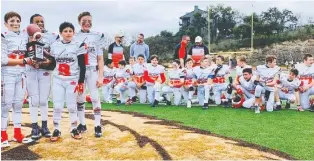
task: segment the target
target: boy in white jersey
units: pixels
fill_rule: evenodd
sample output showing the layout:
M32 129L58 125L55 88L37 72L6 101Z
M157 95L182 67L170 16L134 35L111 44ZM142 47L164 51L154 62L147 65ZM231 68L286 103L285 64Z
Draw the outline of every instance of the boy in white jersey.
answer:
M152 107L154 107L157 105L158 105L160 97L161 85L166 81L164 67L160 65L158 65L158 56L156 55L152 55L150 59L151 60L151 64L147 65L147 67L144 71L144 80L146 81L148 97L148 100Z
M255 84L257 85L255 91L255 98L256 96L255 102L253 108L255 108L255 113L260 113L260 107L258 107L262 104L261 95L263 93L265 93L266 110L270 112L273 111L274 103L275 99L274 95L275 87L274 87L278 79L278 74L280 73L281 69L276 64L276 57L272 55L268 55L267 57L266 55L266 64L264 65L260 65L256 67L256 79Z
M14 128L14 133L13 140L22 143L27 143L31 141L31 139L26 139L22 133L21 128L21 124L23 101L26 88L25 73L25 63L17 65L10 65L10 59L16 59L24 62L25 61L24 57L26 52L26 45L28 41L28 34L24 31L20 31L21 16L15 12L7 12L4 17L5 26L7 27L8 31L1 34L4 45L2 51L5 51L0 54L7 58L6 60L8 64L2 62L1 73L2 90L1 105L1 147L6 147L10 146L8 141L7 128L8 118L10 109L13 108L12 115L13 122ZM7 66L2 66L5 64Z
M182 87L184 84L184 74L182 70L182 69L178 68L180 67L180 61L176 59L175 59L172 64L172 69L168 70L168 74L167 74L169 79L167 85L169 86L164 86L162 89L163 95L162 95L166 101L168 106L171 105L170 95L168 94L173 93L174 95L174 105L178 106L180 103L182 95L181 93L182 91Z
M54 142L60 138L61 134L61 126L60 128L61 117L65 102L69 113L71 126L71 136L75 139L81 139L82 137L77 129L77 125L78 119L76 102L77 96L76 91L80 95L82 95L84 91L84 83L86 71L84 54L87 52L85 48L85 44L77 41L73 41L73 36L75 30L73 24L67 22L63 22L59 28L60 34L63 38L63 41L58 41L52 44L50 54L55 57L56 63L56 70L54 70L53 77L52 94L53 92L53 120L55 129L50 140Z
M195 76L193 70L193 64L194 64L192 59L190 58L188 58L185 63L186 64L186 68L183 70L184 76L184 83L183 87L181 91L184 98L187 103L187 108L191 108L192 105L192 101L193 95L195 91L195 87L193 86L195 81Z
M53 69L48 70L46 69L37 69L30 66L26 66L27 90L30 99L29 106L32 125L32 130L31 134L32 139L38 139L40 136L40 132L43 137L51 137L51 134L47 126L48 112L48 98L50 94L51 78L51 72ZM30 24L37 24L41 31L42 37L39 42L44 44L44 50L48 52L45 53L49 53L51 44L59 39L58 34L48 33L44 25L44 18L39 14L34 14L30 19ZM40 112L42 123L41 129L38 124L38 108L40 108Z
M132 70L132 82L131 80L128 84L130 97L132 98L132 102L136 102L137 97L136 96L136 90L139 90L140 102L141 103L145 103L146 101L146 93L147 87L144 78L144 71L146 68L145 59L144 55L140 54L137 58L137 63L133 65Z
M301 81L301 85L300 90L299 89L300 95L301 107L304 109L310 109L311 112L314 112L314 106L310 107L309 99L311 95L314 95L314 60L312 55L310 54L305 54L304 57L304 62L300 64L298 64L294 67L299 71L299 80Z
M120 62L119 60L118 67L120 68L115 69L114 72L114 85L115 83L114 90L118 93L117 100L117 106L120 106L121 103L125 103L126 101L124 96L126 91L128 90L128 82L130 78L131 70L126 68L125 69L126 64L125 60L121 60Z
M102 133L100 125L101 117L101 106L100 101L99 92L98 88L102 87L103 83L104 61L103 57L104 39L104 34L92 31L91 32L92 22L92 15L88 12L82 12L78 17L78 21L82 29L77 33L75 35L74 39L78 41L83 42L87 45L87 52L85 55L86 74L85 79L86 77L86 84L89 91L94 112L94 119L95 117L94 123L95 137L101 137ZM85 95L78 96L77 106L78 108L78 114L80 122L77 129L81 132L85 132L87 129L85 123Z
M234 84L238 84L238 78L242 76L243 74L243 72L242 71L247 68L253 68L249 65L247 65L247 62L245 57L243 56L242 56L237 59L236 74L236 78L234 82Z
M103 99L105 103L112 103L112 96L113 90L112 86L114 73L113 63L111 59L107 59L105 62L104 71L103 88L102 86L103 98Z
M216 105L220 105L223 101L224 106L227 107L231 105L231 96L232 90L229 84L226 83L226 77L227 79L230 73L230 70L228 65L224 65L223 63L224 61L224 57L222 56L217 56L216 60L217 66L214 70L214 77L211 84L213 87L213 89L215 100ZM221 96L223 91L225 91L225 95L228 100L224 100L224 101L221 100Z
M296 69L291 69L288 75L281 73L276 85L275 86L277 89L275 95L276 93L276 97L279 97L280 100L287 100L286 105L286 109L289 109L290 107L290 103L292 103L296 102L298 111L305 111L301 108L299 98L299 94L298 90L300 86L301 82L297 77L298 75L298 70Z
M194 73L196 81L194 82L194 86L197 87L197 92L199 103L202 107L203 105L203 109L208 109L209 92L210 88L210 82L212 77L211 73L212 73L213 68L208 67L208 58L204 57L205 58L202 58L200 62L201 62L200 66L197 66L193 68Z

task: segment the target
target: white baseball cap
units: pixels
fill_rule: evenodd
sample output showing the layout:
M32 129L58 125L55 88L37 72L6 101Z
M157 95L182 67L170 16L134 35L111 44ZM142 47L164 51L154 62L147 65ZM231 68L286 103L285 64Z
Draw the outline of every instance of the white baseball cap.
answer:
M123 37L125 36L121 33L123 32L120 32L115 34L115 38L119 37Z
M202 38L199 36L198 35L195 39L195 42L202 42Z

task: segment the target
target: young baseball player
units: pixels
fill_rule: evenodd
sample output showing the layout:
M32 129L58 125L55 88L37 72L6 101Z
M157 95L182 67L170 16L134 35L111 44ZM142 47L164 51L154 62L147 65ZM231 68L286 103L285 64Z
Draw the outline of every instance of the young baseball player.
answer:
M78 17L78 21L82 29L77 33L75 35L74 39L80 42L84 42L87 47L87 53L85 54L86 76L85 75L87 88L89 89L91 100L94 112L94 116L95 120L94 123L95 137L101 137L102 133L100 125L101 115L101 106L100 101L99 92L98 88L102 87L103 83L104 63L103 55L104 39L104 34L96 32L91 31L92 23L92 15L88 12L82 12ZM77 128L79 132L83 132L87 130L85 122L85 100L86 96L84 94L78 96L77 106L80 123Z
M114 90L118 93L117 100L117 106L120 106L121 103L125 103L126 101L125 96L124 98L125 93L128 89L128 82L131 77L130 75L131 73L130 69L126 69L126 64L125 60L120 60L118 64L119 68L116 69L114 73L114 77L115 81Z
M41 69L37 69L31 66L27 65L26 68L26 74L27 90L30 101L29 106L32 125L31 139L38 139L40 136L40 132L43 137L51 137L51 134L49 130L47 125L48 113L48 98L50 94L51 78L51 70ZM44 17L39 14L34 14L30 19L30 24L37 24L41 30L42 38L38 41L44 44L44 50L49 54L51 44L59 39L58 34L53 33L49 33L45 28ZM38 124L38 108L40 108L40 112L42 123L41 129Z
M150 61L151 59L151 64L147 65L147 67L144 71L144 80L146 81L148 97L148 100L152 106L153 107L154 107L159 104L161 86L165 81L166 80L165 75L164 67L160 65L158 65L158 56L156 55L152 55Z
M75 139L81 139L82 137L77 128L77 123L78 119L76 102L77 98L77 94L82 95L84 91L84 83L86 71L85 62L85 58L84 54L88 51L85 48L85 44L77 41L73 41L74 32L75 30L73 24L65 22L60 25L59 30L63 40L55 42L51 46L51 54L56 60L56 69L53 74L53 84L52 88L53 98L53 120L55 129L50 140L54 142L60 138L61 134L60 128L61 117L65 101L69 113L71 125L71 136Z
M182 69L180 69L180 61L176 59L175 59L172 64L172 69L168 70L168 76L169 80L167 84L169 86L165 86L162 88L163 96L166 101L168 106L171 105L170 94L171 93L175 94L174 95L174 105L178 106L180 103L182 95L181 93L182 91L182 87L184 84L184 78L185 76Z
M112 94L113 90L112 86L114 73L113 63L111 59L107 59L105 62L104 73L104 77L102 90L103 94L103 99L105 103L112 103Z
M215 77L212 79L213 93L214 91L215 102L217 105L221 104L222 101L225 107L229 107L227 106L231 105L231 96L232 90L230 92L230 88L233 89L229 86L231 85L227 84L225 79L228 78L229 74L230 74L230 70L228 65L224 65L223 63L224 61L224 57L222 56L217 56L216 63L217 63L217 67L214 70ZM221 100L221 96L223 91L227 91L225 93L225 95L228 100L224 100L224 101Z
M195 81L195 76L193 70L193 60L190 58L188 58L185 63L186 64L186 68L183 70L184 74L184 83L183 87L181 91L183 96L187 103L187 108L191 108L192 104L192 98L195 91L195 87L193 85Z
M135 61L135 57L130 57L129 60L129 64L126 65L126 68L132 70L132 69L136 62Z
M298 75L298 70L296 69L291 69L288 75L281 73L276 85L275 86L277 89L275 94L281 100L287 100L286 105L286 109L289 109L290 107L290 103L292 103L296 102L298 111L304 111L300 105L299 97L299 93L298 90L300 86L301 82L297 77Z
M243 74L243 72L242 71L247 68L253 68L249 65L247 65L247 62L245 57L243 56L242 56L237 59L236 74L236 78L234 82L234 84L238 84L238 78L242 76Z
M313 65L314 60L312 55L310 54L305 54L303 60L304 60L303 63L299 64L298 63L295 67L299 72L299 79L301 82L301 86L299 90L300 94L301 107L304 109L309 109L310 107L310 112L314 112L314 108L312 105L311 109L310 106L309 99L311 95L314 95L314 63Z
M256 76L255 85L257 85L255 91L255 102L253 108L255 108L255 113L260 113L260 109L259 105L263 104L262 103L261 96L262 93L265 93L266 110L270 112L273 111L275 97L274 96L275 87L274 87L278 79L278 74L280 73L281 69L276 64L276 57L271 55L267 55L269 56L266 56L266 64L264 65L260 65L256 67Z
M202 107L203 105L203 109L208 109L209 92L210 88L211 78L213 77L211 74L213 70L213 68L208 67L209 63L208 62L208 58L204 57L200 62L201 62L200 66L197 66L193 68L194 73L196 81L195 80L194 86L197 87L197 92L199 103Z
M1 55L7 54L7 59L3 60L1 70L1 83L2 87L1 104L1 147L6 147L10 146L8 141L7 128L8 118L10 109L13 108L12 116L14 129L14 133L13 140L22 143L27 143L33 140L28 139L22 134L21 127L22 109L24 96L26 88L25 73L25 67L24 63L18 65L14 65L10 64L10 60L13 59L19 60L25 62L26 60L24 58L26 51L26 45L28 41L28 34L24 31L20 31L21 17L18 13L14 12L7 12L4 17L4 23L8 31L1 34L2 40L5 40L2 45L4 51Z
M132 81L130 81L128 85L129 89L129 93L131 98L132 98L132 102L136 102L137 97L136 96L136 91L134 90L138 90L139 92L140 99L140 103L144 103L146 102L146 98L147 92L146 93L147 87L144 78L144 71L146 68L145 58L144 55L140 54L137 58L137 63L133 65L132 72L133 70L132 77Z

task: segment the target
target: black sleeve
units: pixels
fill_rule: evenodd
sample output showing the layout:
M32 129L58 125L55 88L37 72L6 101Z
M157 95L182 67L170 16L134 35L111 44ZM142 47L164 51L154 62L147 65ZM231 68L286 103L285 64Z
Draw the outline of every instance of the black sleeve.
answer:
M209 55L209 51L207 47L204 45L204 50L205 54L204 52L205 55Z
M1 33L1 37L4 38L6 37Z
M113 52L113 50L114 44L110 44L108 50L108 55L109 53L112 54Z
M194 46L193 46L189 49L188 54L188 55L192 55L192 50Z
M181 45L176 45L175 50L174 57L173 58L174 60L179 58L179 52L178 54L180 46Z
M78 82L80 83L84 83L86 71L85 60L84 54L79 55L77 56L78 60L78 64L80 69L79 79Z

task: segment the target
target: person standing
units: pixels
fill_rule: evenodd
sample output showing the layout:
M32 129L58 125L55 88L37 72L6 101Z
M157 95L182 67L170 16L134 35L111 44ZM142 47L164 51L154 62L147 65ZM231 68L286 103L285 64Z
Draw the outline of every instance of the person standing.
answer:
M130 48L130 57L134 57L136 60L139 55L144 55L145 62L147 62L147 58L148 59L150 54L149 51L149 47L144 41L144 34L140 33L137 38L137 41L132 44Z
M209 51L207 47L202 43L202 38L199 36L198 35L195 39L195 45L193 45L190 49L188 53L188 58L192 58L194 62L194 65L192 66L199 66L200 64L200 60L206 56L204 55L209 55Z
M185 35L181 37L183 38L182 39L180 43L176 45L175 50L174 58L172 59L176 60L174 59L179 59L180 63L180 67L183 68L184 68L184 62L187 58L187 48L190 41L190 37L186 35Z

